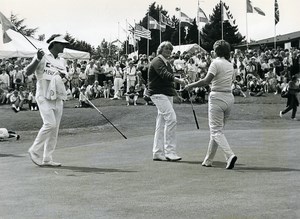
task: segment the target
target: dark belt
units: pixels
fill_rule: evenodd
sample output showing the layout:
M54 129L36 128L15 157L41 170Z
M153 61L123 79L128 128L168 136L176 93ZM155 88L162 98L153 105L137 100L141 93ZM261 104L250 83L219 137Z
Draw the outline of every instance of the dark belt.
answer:
M229 90L210 90L213 92L218 92L231 93L233 91Z

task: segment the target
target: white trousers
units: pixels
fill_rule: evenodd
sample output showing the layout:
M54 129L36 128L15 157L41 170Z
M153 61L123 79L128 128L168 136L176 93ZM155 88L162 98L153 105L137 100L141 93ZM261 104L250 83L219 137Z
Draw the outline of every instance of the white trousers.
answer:
M43 157L43 161L52 161L52 155L55 149L57 142L58 132L61 119L63 110L63 100L49 100L41 96L37 97L37 103L39 107L40 114L43 121L43 125L39 131L33 144L29 150L37 153L38 150L42 147L44 147Z
M150 97L152 101L157 107L158 113L156 120L156 126L154 138L153 149L153 154L162 154L160 155L176 154L176 134L177 120L175 112L173 108L173 97L168 96L161 94L155 94Z
M121 96L121 87L123 86L123 82L124 82L122 78L115 78L114 81L114 98L120 98Z
M211 92L209 97L208 108L208 112L210 132L210 140L206 156L204 160L205 163L212 163L216 153L218 146L223 150L225 156L226 162L230 156L234 154L229 145L223 131L226 121L230 114L231 108L234 103L234 98L231 93L215 92Z

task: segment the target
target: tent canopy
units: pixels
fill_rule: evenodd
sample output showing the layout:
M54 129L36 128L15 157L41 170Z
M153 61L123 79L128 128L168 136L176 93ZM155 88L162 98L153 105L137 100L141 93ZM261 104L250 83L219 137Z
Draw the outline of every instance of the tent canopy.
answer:
M29 39L28 40L21 34L13 30L10 29L5 32L10 36L11 40L11 41L7 43L3 43L3 39L2 38L3 34L0 34L0 58L24 57L33 57L36 53L37 52L36 48L40 48L41 48L46 51L48 50L48 44L30 37L26 37ZM90 58L90 54L88 52L84 52L70 49L64 49L64 51L62 55L61 56L67 59L88 59ZM34 46L36 47L35 49Z
M200 52L202 52L206 53L206 50L205 50L197 44L189 44L185 45L181 45L173 46L173 51L171 52L176 53L177 53L179 50L181 55L183 52L187 52L192 54L196 54Z

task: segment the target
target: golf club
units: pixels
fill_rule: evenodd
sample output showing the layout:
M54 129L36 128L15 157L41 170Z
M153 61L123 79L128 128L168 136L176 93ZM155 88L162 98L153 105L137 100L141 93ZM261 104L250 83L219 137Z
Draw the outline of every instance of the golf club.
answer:
M100 111L88 98L84 95L83 95L92 107L96 109L105 119L105 120L111 124L126 140L127 138L114 124Z

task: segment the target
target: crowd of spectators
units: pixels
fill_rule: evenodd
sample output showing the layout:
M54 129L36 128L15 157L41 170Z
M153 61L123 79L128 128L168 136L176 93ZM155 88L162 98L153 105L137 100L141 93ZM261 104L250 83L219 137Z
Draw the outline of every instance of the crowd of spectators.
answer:
M96 60L92 59L88 61L72 60L66 60L68 73L63 80L65 84L68 95L68 100L73 99L77 99L78 103L75 107L90 107L88 100L96 98L122 99L126 100L127 105L131 104L136 105L138 101L147 105L152 103L147 94L147 74L149 65L155 54L148 57L144 54L141 54L130 59L125 55L118 60L102 58ZM300 58L300 50L295 48L287 49L274 49L239 51L241 50L232 51L230 60L235 70L232 86L233 95L246 97L249 96L262 96L270 93L275 95L280 93L293 76L299 74ZM26 76L25 71L26 66L30 63L31 59L25 58L11 58L7 59L0 59L0 104L10 104L13 110L17 112L21 110L38 110L35 99L35 89L36 79L34 75ZM207 53L202 52L194 54L184 52L173 53L170 62L177 77L184 78L191 82L197 81L200 78L205 77L210 64L215 57L214 51ZM197 88L189 93L176 84L176 90L183 101L191 101L201 103L206 103L206 97L210 90L209 86L202 88Z

